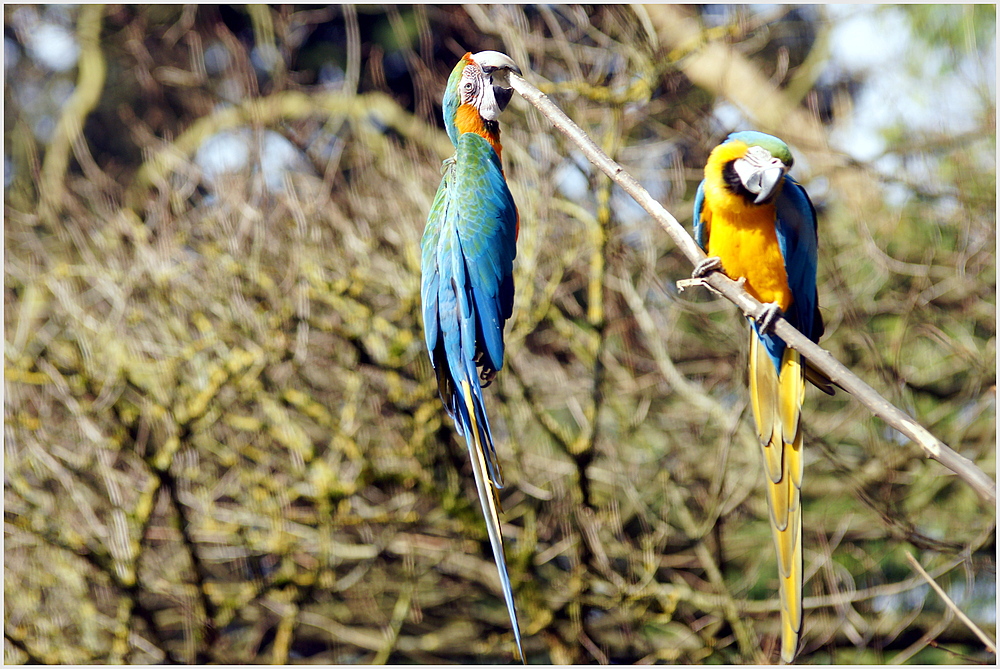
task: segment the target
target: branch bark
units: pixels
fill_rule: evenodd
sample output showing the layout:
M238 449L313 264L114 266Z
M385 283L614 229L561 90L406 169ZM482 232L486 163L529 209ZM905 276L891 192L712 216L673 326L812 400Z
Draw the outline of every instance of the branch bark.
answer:
M950 448L903 411L896 407L838 361L827 351L811 341L783 319L778 318L773 330L792 348L798 351L842 389L852 395L875 415L917 443L928 456L952 471L975 490L982 499L992 505L996 505L996 483L971 461ZM643 188L636 179L598 147L596 143L543 93L520 76L513 73L510 77L512 87L576 145L590 161L612 179L656 220L694 265L707 256L672 215ZM699 281L735 304L749 317L759 318L765 308L739 285L718 271Z

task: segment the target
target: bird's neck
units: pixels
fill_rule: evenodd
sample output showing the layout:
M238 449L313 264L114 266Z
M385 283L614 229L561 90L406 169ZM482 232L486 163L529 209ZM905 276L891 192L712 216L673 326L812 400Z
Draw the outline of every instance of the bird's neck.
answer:
M500 159L502 148L500 141L500 130L497 122L483 119L476 107L469 104L462 104L456 111L454 122L459 135L468 132L477 134L485 138L493 148Z

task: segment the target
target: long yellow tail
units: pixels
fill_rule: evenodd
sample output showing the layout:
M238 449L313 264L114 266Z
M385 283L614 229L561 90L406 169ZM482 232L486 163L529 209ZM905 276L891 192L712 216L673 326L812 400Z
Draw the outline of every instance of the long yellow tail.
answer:
M501 508L497 491L489 475L486 449L482 441L482 436L486 432L481 430L477 418L478 414L473 393L468 381L462 380L462 395L471 422L464 434L470 454L475 481L498 571L504 596L514 633L519 659L525 662L521 641L519 625L512 588L506 566L499 513Z
M797 651L802 622L802 576L803 568L800 494L803 472L801 413L805 387L805 376L799 353L787 347L783 355L780 374L752 326L749 362L750 397L767 475L767 493L773 537L777 552L780 583L782 640L781 655L783 662L791 663Z

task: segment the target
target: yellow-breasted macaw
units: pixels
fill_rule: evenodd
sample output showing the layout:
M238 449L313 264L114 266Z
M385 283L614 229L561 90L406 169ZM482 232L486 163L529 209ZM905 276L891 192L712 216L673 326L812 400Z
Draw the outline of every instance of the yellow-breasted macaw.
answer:
M503 174L498 117L512 96L508 73L521 73L509 56L493 50L464 55L451 73L443 99L443 114L447 133L455 147L455 155L444 163L444 174L429 215L421 243L422 299L425 339L444 406L467 443L473 472L519 653L523 660L517 615L503 550L497 489L504 487L481 389L490 383L502 366L504 351L503 327L513 310L514 285L512 271L518 227L518 212Z
M770 331L778 314L815 342L824 331L817 300L817 227L815 210L804 188L787 174L794 161L788 147L781 139L758 132L735 132L710 153L694 204L695 239L709 257L695 268L695 277L721 268L731 279L745 278L745 289L768 308L760 322L750 321L749 385L752 410L762 450L772 533L777 550L781 601L781 658L790 663L796 654L802 623L802 525L800 493L803 473L801 410L807 377L830 394L829 382L806 368L806 361Z

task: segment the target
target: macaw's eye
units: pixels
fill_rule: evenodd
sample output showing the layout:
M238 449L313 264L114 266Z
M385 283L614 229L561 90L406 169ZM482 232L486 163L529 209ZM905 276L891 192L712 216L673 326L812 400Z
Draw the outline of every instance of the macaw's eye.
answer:
M475 85L472 81L468 81L463 84L463 89L465 93L472 93L475 89Z

